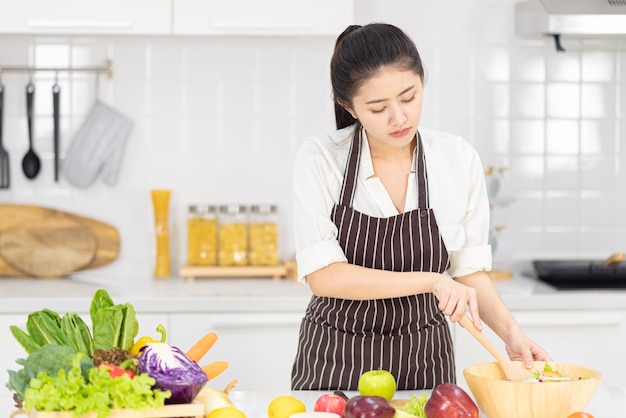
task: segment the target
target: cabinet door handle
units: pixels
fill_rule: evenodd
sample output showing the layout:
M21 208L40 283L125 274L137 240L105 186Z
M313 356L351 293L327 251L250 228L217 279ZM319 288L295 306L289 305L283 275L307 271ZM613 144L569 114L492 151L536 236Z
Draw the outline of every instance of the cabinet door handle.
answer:
M29 28L58 29L129 29L133 27L133 23L128 21L72 21L50 20L28 20L27 24Z
M297 22L233 22L220 21L216 22L213 22L212 26L218 29L255 29L259 30L284 29L312 29L316 26L312 23L304 22L299 23Z
M561 317L557 318L547 318L543 317L531 318L525 318L521 316L516 316L519 323L522 328L529 326L542 327L585 326L620 326L625 322L623 317L619 315L586 316Z
M255 328L288 328L299 327L301 320L288 320L266 321L259 320L257 321L251 320L253 321L231 321L217 322L213 324L214 329L232 329Z

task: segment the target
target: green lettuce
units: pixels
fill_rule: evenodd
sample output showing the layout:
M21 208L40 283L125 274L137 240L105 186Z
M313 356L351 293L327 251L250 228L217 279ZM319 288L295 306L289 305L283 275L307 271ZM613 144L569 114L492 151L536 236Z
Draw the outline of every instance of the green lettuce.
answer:
M109 416L112 409L130 408L139 411L144 411L150 408L160 408L171 395L170 391L163 391L151 388L155 383L154 379L147 374L138 374L134 378L126 377L112 378L106 368L90 368L86 379L82 369L82 361L86 356L82 353L77 353L73 359L71 367L68 371L61 369L56 376L51 376L44 371L30 381L30 387L25 391L24 407L28 413L33 409L49 412L56 411L72 411L74 417L79 417L89 412L95 412L99 418L103 418Z

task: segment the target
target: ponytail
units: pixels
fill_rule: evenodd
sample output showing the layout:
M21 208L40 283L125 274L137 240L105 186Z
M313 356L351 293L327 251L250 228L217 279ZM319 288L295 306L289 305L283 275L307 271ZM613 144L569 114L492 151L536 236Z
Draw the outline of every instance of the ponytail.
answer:
M424 71L418 51L413 41L400 29L392 25L380 23L374 23L363 26L357 25L349 25L337 38L330 66L336 126L338 130L358 122L342 105L350 106L360 86L378 73L382 66L391 66L404 70L412 70L424 81Z

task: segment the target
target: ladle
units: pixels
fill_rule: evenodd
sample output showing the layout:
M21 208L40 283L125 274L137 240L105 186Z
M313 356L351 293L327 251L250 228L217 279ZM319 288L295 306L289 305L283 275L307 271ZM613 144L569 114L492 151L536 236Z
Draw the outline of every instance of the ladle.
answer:
M32 179L36 177L40 171L41 163L39 158L33 149L33 117L34 97L35 87L30 81L26 88L27 110L28 129L29 141L29 148L22 161L22 166L24 173L27 178Z
M529 370L515 364L502 354L498 350L484 334L474 326L474 324L470 318L465 314L464 314L459 323L474 336L482 346L487 349L497 361L502 369L506 377L506 379L517 382L524 381L532 378L532 372Z

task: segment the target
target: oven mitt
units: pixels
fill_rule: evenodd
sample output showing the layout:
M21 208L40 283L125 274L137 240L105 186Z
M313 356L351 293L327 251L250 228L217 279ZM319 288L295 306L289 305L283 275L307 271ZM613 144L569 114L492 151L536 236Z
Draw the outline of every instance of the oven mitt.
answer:
M83 123L76 133L67 151L63 164L63 173L70 184L79 187L86 187L93 183L100 173L105 184L112 186L116 183L126 141L131 131L133 123L125 116L116 110L98 100L94 105Z

